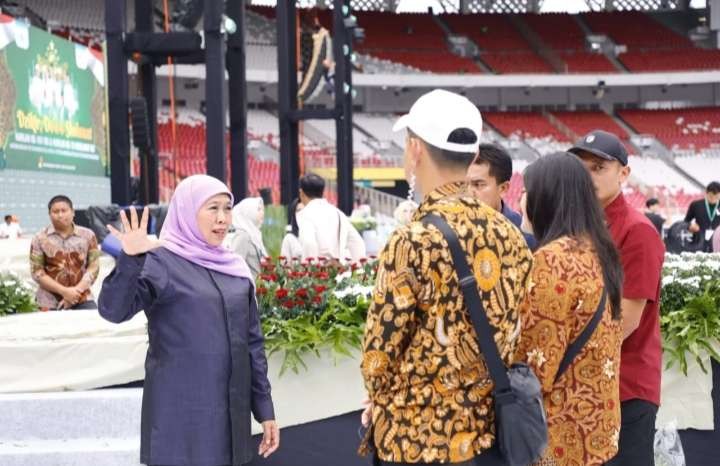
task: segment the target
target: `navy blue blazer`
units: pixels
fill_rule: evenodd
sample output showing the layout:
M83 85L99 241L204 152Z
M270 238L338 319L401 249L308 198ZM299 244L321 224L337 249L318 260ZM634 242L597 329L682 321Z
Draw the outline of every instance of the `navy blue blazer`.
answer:
M503 200L501 213L512 223L519 229L521 228L522 218L521 214L511 209ZM537 241L534 236L525 232L521 230L527 244L531 251L535 251L537 248Z
M180 465L242 465L252 460L251 427L251 412L258 422L274 419L271 389L267 376L267 363L253 286L249 280L216 272L194 264L164 248L159 248L140 256L120 255L114 271L104 280L98 303L99 313L108 320L119 324L144 309L148 320L149 347L146 359L141 428L141 462L147 464Z

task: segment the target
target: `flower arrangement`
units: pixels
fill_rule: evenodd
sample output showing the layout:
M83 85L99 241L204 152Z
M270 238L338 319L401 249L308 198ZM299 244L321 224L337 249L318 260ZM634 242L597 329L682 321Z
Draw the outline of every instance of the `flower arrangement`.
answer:
M302 262L281 258L275 261L265 259L257 283L257 295L267 350L271 354L281 351L284 355L281 374L288 369L298 372L301 367L307 368L303 358L309 353L320 354L321 349L328 349L336 356L349 356L360 344L377 268L375 260L362 261L358 264L342 265L334 261L319 259ZM668 369L676 364L687 375L687 357L694 358L705 371L702 358L706 353L720 363L720 254L684 253L679 255L667 254L663 271L661 305L661 328Z
M663 337L663 348L668 360L667 369L678 363L681 370L687 376L687 357L694 357L703 371L707 370L702 361L702 355L707 354L720 363L720 355L717 350L720 343L720 254L694 253L683 253L678 255L667 254L663 271L661 304L661 329Z
M37 310L32 287L21 279L15 274L11 273L0 273L0 317L13 314L33 312Z
M362 260L356 264L345 265L322 258L303 261L280 258L276 261L265 259L261 265L261 272L257 278L256 289L266 348L269 354L283 352L283 363L280 371L281 375L288 369L298 372L300 367L307 368L303 358L310 352L319 356L322 349L329 349L334 356L351 356L351 350L360 346L376 268L374 260Z
M352 224L359 233L363 233L364 231L375 230L377 227L378 223L375 217L369 216L363 217L351 217L350 220Z

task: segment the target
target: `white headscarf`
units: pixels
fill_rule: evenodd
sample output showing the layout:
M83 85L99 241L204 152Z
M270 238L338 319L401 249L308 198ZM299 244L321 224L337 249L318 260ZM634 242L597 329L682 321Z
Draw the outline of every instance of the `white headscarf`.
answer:
M418 204L410 200L406 200L399 203L394 212L394 218L398 225L402 226L406 225L411 222L413 216L418 207Z
M248 234L252 242L261 252L262 256L267 256L267 252L263 243L261 229L260 231L261 223L260 209L265 206L261 197L246 198L233 207L232 212L232 222L236 230L243 230Z

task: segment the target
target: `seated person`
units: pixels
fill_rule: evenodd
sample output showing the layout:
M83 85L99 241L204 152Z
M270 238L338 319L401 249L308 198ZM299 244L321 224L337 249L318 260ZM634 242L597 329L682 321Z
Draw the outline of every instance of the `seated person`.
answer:
M38 306L43 310L70 309L95 309L97 306L90 291L91 286L97 278L99 269L99 250L95 234L89 229L74 225L74 211L72 202L67 196L59 195L52 198L48 205L51 224L35 235L32 241L30 256L32 278L38 283L39 287L36 296Z

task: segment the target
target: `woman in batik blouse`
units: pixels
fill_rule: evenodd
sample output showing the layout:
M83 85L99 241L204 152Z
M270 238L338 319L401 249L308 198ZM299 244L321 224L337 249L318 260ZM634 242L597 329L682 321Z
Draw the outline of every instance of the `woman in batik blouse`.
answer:
M518 360L526 361L535 371L542 384L549 431L549 445L539 465L566 466L590 466L603 464L617 453L620 424L619 374L622 329L620 318L622 271L619 257L605 225L603 213L597 201L591 178L580 161L564 152L543 157L528 167L524 176L526 192L521 202L524 218L524 229L532 230L541 247L535 253L528 292L520 309L521 335L516 354ZM567 369L557 380L558 368L568 347L584 329L600 305L604 288L607 293L607 304L595 331Z

